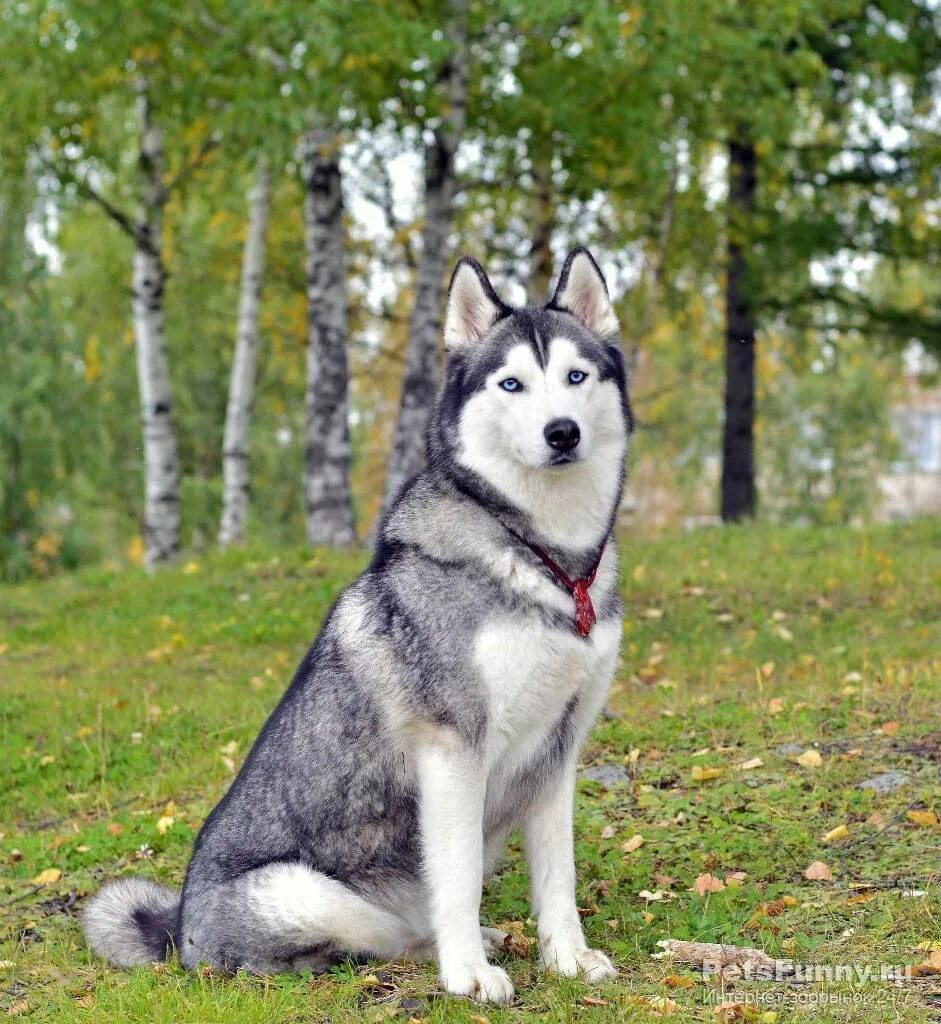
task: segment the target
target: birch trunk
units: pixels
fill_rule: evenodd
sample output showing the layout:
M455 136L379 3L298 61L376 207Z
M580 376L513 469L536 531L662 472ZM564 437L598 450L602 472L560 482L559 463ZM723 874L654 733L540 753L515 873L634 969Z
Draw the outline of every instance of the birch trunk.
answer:
M468 76L468 0L452 0L450 7L452 54L443 75L447 91L447 109L431 143L425 150L425 219L413 310L411 316L399 412L387 472L384 505L387 509L407 480L424 467L425 458L425 432L438 384L441 323L442 289L448 261L448 235L451 227L456 189L455 157L466 123Z
M143 432L145 483L144 533L146 564L149 568L176 556L180 543L180 467L164 328L164 295L166 273L162 257L163 214L168 196L163 183L165 158L163 132L154 118L146 82L138 84L137 106L140 132L139 175L140 199L134 236L133 285L133 317Z
M230 380L223 445L223 505L219 534L219 544L224 547L240 542L244 536L250 494L250 467L249 462L250 430L256 371L260 301L265 263L265 242L270 210L272 182L270 168L263 154L258 160L251 196L249 222L243 255L236 341Z
M308 333L308 361L306 403L305 500L308 539L312 545L347 545L356 540L349 476L351 455L348 419L348 323L342 195L338 140L334 131L320 128L307 132L302 142L306 189L304 210L307 258Z

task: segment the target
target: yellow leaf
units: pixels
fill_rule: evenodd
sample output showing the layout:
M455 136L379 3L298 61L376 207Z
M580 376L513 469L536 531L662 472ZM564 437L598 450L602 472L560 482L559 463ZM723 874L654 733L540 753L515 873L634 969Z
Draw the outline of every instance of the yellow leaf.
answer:
M821 754L816 750L811 748L795 758L795 762L806 768L819 768L823 763Z
M644 840L641 834L635 834L619 846L620 850L625 853L631 853L643 846Z
M175 817L170 815L164 815L158 819L156 826L158 831L161 835L165 834L175 823Z
M764 763L760 757L756 757L740 763L735 767L740 771L748 771L763 767Z
M52 884L60 880L62 876L62 871L57 868L47 868L35 876L32 880L32 884L37 885L43 885Z
M188 561L183 567L182 571L184 575L193 575L199 573L201 570L200 564L195 561Z
M924 827L931 827L938 826L939 822L937 814L932 810L909 810L906 817L914 824Z
M840 842L849 837L849 831L846 825L842 824L831 830L822 837L822 841L826 843L833 843Z
M784 702L781 698L773 698L769 701L768 708L768 715L775 716L783 712L785 707Z
M93 735L94 729L88 726L80 726L76 733L77 737L81 739Z
M760 668L761 675L766 679L771 677L775 669L775 664L773 661L769 661L762 664Z
M692 768L691 776L694 781L699 782L708 781L720 777L723 773L723 769L716 767L707 767L696 765Z
M632 573L632 577L635 582L643 582L646 575L646 567L643 563L636 566Z
M127 555L128 559L132 564L141 565L145 562L146 548L144 540L140 535L136 535L129 544L127 550Z

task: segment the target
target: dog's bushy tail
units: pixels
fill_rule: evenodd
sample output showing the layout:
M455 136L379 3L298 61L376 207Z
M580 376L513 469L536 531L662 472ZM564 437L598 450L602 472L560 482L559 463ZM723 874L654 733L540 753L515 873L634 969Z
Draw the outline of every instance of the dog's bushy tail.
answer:
M88 943L95 952L116 966L131 967L165 960L176 928L180 899L178 892L144 879L129 878L118 880L104 887L93 899L84 912L83 923Z

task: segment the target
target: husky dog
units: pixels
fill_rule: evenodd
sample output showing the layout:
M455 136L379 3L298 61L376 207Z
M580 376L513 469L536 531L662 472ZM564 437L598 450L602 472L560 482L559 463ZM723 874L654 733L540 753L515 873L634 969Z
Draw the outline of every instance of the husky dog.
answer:
M452 993L506 1004L514 995L507 972L488 961L487 949L504 936L479 924L482 883L515 827L523 830L542 961L549 972L598 980L617 974L606 954L587 946L576 905L573 847L573 797L579 749L607 694L618 654L622 618L613 528L632 423L616 320L600 270L587 250L575 249L564 264L557 290L547 305L514 309L499 298L478 262L460 259L450 284L444 333L448 365L427 433L428 466L405 486L383 521L373 562L339 599L233 783L198 835L181 895L144 880L124 879L107 886L89 905L84 922L90 946L118 966L162 960L174 945L184 965L264 973L324 967L345 956L436 959L443 988Z

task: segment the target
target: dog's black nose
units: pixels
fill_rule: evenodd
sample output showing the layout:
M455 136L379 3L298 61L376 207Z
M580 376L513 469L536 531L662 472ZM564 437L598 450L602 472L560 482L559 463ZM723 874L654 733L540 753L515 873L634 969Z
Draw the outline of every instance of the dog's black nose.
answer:
M544 429L544 435L547 442L551 447L561 452L570 452L576 448L580 439L580 431L576 422L568 418L560 418L549 422Z

